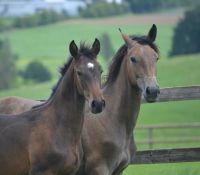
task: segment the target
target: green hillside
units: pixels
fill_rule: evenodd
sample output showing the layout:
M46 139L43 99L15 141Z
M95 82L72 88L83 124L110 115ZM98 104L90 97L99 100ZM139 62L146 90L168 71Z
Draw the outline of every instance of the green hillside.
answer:
M116 25L88 25L80 23L59 23L55 25L49 25L47 26L28 29L19 30L15 30L5 34L10 40L12 44L13 52L19 55L20 59L19 62L19 66L22 67L28 62L32 59L36 59L44 62L53 72L57 71L56 68L59 64L60 66L66 58L68 54L68 46L71 40L75 40L79 44L80 40L85 41L88 43L92 43L96 37L99 38L104 32L108 33L111 39L113 45L115 49L118 49L123 42L119 33L118 28L120 27L124 33L133 34L146 34L152 25L126 25L122 26ZM172 35L172 26L168 26L158 25L159 32L157 42L161 50L162 57L165 57L171 45L171 41L170 39Z
M120 47L123 41L118 30L119 26L124 33L133 34L138 34L142 35L147 33L151 26L151 25L136 24L132 23L122 25L102 24L96 24L87 22L81 20L66 22L35 28L19 30L13 30L8 33L0 34L0 37L9 37L13 48L13 52L19 55L19 59L17 65L19 69L23 69L30 60L40 60L48 67L53 74L54 79L50 82L42 84L32 85L25 85L18 88L5 91L0 91L0 97L15 95L33 99L47 99L51 91L51 88L58 78L58 67L62 65L69 54L68 47L70 41L74 39L77 43L81 40L84 40L88 43L92 43L95 37L99 38L103 32L107 32L110 36L113 45L116 50ZM168 24L158 24L158 34L156 42L160 49L161 55L158 65L158 82L161 87L167 87L193 85L200 85L200 54L192 55L186 55L174 58L166 58L170 50L174 25ZM158 104L148 104L142 105L138 122L138 124L180 123L200 122L199 113L200 115L200 101L187 101L183 102L174 102ZM187 164L159 165L150 165L130 166L124 175L154 175L158 174L193 175L200 175L199 163L189 163ZM136 139L140 139L147 136L145 136L136 133ZM104 67L106 75L106 67L107 63L103 62L101 58L99 59ZM158 137L165 137L165 133L159 133ZM175 130L172 134L174 133L183 134ZM197 142L194 146L200 146ZM119 17L122 21L123 17Z

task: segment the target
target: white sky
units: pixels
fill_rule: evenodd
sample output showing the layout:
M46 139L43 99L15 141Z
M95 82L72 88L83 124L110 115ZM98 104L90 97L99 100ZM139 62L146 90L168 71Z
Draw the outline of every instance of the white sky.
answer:
M115 1L115 2L120 3L123 1L121 0L115 0ZM109 2L113 2L114 0L108 0L106 1Z
M66 0L64 0L44 0L47 2L62 2Z

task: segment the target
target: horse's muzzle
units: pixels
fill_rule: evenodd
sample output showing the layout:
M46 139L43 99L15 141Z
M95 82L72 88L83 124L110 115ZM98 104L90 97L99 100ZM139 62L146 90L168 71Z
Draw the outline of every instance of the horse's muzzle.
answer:
M149 102L155 102L157 98L160 93L160 89L159 86L154 86L150 87L148 86L145 91L145 95L144 96L146 101Z
M105 107L105 100L97 101L98 100L93 100L91 103L91 112L95 114L102 112Z

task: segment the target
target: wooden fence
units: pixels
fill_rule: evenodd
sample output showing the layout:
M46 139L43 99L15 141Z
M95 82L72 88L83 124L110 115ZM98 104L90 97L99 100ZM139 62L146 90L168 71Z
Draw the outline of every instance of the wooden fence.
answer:
M157 100L157 102L163 102L176 101L193 100L200 100L200 86L189 86L185 87L181 87L165 88L161 89L161 92ZM142 103L146 103L143 99L142 102Z
M156 150L138 151L136 154L135 159L131 162L134 164L143 164L162 163L166 163L185 162L189 162L200 161L200 148L185 148L183 149L172 149ZM200 100L200 86L190 86L188 87L179 87L167 88L161 89L161 92L158 98L157 102L181 101L186 100ZM147 126L147 129L148 127L150 133L149 134L150 139L152 138L153 134L153 130L151 126ZM198 123L197 126L193 125L193 127L199 127ZM161 126L161 128L165 128L167 126ZM141 103L145 103L144 99ZM175 125L171 127L177 127ZM183 127L185 126L180 126Z
M168 163L187 162L196 162L200 161L200 148L184 148L182 149L169 149L157 150L139 151L136 154L135 159L130 163L135 164L147 164L164 163Z
M200 132L200 123L184 123L182 124L166 124L148 125L140 125L136 127L137 132L138 131L140 130L144 131L146 130L148 134L148 139L142 140L137 140L137 144L140 145L148 145L149 149L153 149L153 146L156 144L166 144L187 143L191 143L200 142L200 133L199 131L199 135L191 137L186 137L184 136L180 138L181 137L175 137L160 139L159 140L154 138L154 132L160 130L165 130L180 129L178 130L185 129L199 129Z

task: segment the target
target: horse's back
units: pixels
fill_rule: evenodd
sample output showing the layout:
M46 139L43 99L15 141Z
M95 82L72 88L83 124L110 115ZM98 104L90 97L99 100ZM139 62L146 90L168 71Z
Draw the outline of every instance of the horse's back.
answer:
M8 97L6 97L0 100L0 113L3 114L19 114L27 111L31 109L33 106L41 104L43 102L28 99L20 97L12 96Z

